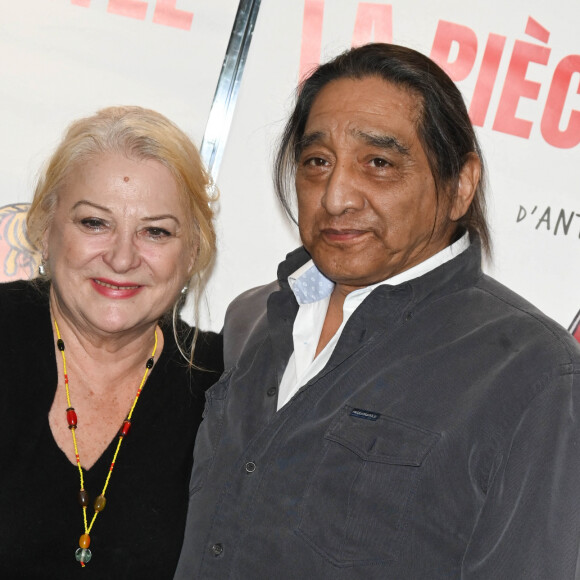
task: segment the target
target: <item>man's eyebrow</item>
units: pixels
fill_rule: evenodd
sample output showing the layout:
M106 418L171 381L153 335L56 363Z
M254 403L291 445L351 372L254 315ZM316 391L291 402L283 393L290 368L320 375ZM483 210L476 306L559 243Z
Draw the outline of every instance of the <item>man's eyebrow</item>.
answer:
M303 150L314 143L320 140L324 137L325 133L321 131L317 131L307 134L303 135L296 145L295 151L296 153L296 157L299 157Z
M361 139L370 145L383 149L396 151L402 155L407 156L410 154L409 148L401 143L397 138L390 135L386 135L370 133L358 130L354 132L355 137Z
M410 154L409 148L399 141L395 136L371 133L359 130L354 130L353 134L356 138L361 139L369 145L388 150L395 150L400 154L406 156ZM323 139L325 135L321 130L303 135L296 145L296 157L299 157L303 150L314 143Z

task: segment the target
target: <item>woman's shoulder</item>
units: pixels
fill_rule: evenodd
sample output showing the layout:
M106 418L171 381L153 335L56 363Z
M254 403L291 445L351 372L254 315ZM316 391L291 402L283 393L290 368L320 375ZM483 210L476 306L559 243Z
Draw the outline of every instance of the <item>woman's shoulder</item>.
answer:
M196 379L211 384L217 380L223 371L223 340L221 334L209 331L196 330L181 319L176 324L175 333L171 321L162 321L161 327L165 337L165 348L173 364L185 372L188 367L187 361L184 355L189 355L192 343L195 339L193 366L188 372L189 375L194 375ZM182 353L177 345L176 337L179 342Z
M4 282L0 283L0 296L3 296L15 298L25 295L43 294L47 291L48 284L47 282L35 280L17 280L9 282Z
M48 283L31 280L19 280L12 282L0 283L0 316L5 317L9 316L16 317L22 316L27 311L45 307L48 303Z
M52 334L49 309L48 284L28 281L17 281L0 284L0 327L3 331L0 335L0 357L3 363L10 361L12 365L25 364L27 360L36 360L40 357L44 361L44 355L48 356L53 351ZM16 359L21 363L16 363Z
M194 352L194 361L197 366L214 370L220 373L223 371L223 338L221 334L209 331L198 331Z

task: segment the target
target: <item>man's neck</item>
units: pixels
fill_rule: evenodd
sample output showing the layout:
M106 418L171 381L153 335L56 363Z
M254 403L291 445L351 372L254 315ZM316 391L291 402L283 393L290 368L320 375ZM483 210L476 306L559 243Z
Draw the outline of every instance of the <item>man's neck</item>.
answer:
M322 351L341 326L343 319L343 307L347 294L341 291L339 286L336 285L331 295L326 315L316 350L315 357Z

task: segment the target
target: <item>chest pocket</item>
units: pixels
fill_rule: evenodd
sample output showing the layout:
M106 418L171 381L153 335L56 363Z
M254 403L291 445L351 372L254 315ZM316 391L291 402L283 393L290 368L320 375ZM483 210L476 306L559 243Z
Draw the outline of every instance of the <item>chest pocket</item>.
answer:
M232 371L228 369L222 376L218 382L205 392L206 401L203 414L203 419L196 436L194 451L194 460L189 491L191 496L202 488L213 463L220 440L223 428L226 397L228 392L230 376Z
M337 566L348 566L377 563L396 560L413 507L414 494L422 473L421 467L432 448L439 439L439 435L394 418L359 411L350 406L345 406L326 432L323 457L308 486L302 504L301 519L297 533L319 553Z

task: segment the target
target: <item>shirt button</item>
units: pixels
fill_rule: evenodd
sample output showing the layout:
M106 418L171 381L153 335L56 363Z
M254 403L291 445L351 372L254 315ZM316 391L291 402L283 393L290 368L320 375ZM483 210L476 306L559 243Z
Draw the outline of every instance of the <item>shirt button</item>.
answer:
M245 466L245 469L247 473L252 473L254 472L256 468L256 464L254 462L250 461L251 462L247 462Z
M212 544L211 551L215 557L216 557L220 556L223 552L223 546L221 543L217 543L213 545Z
M276 387L272 387L267 390L267 396L271 397L275 395L277 393L277 389Z

